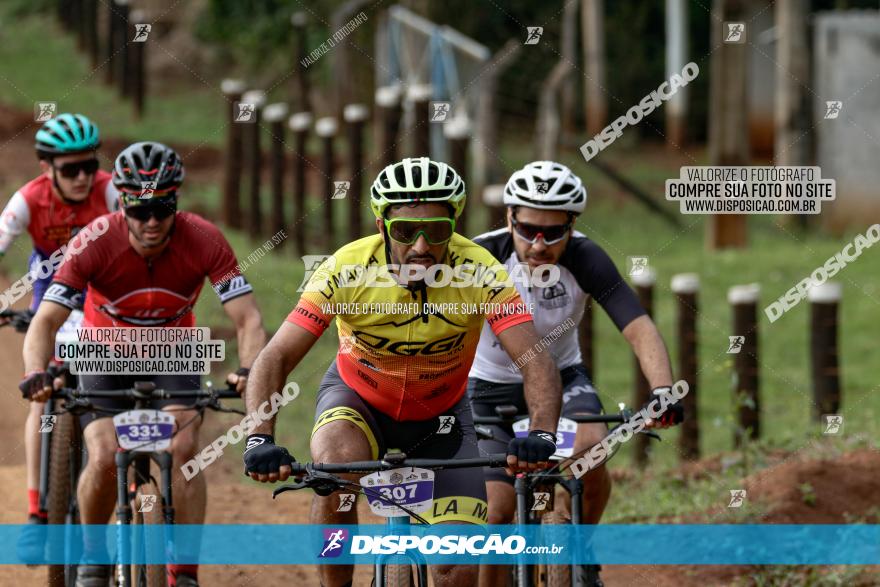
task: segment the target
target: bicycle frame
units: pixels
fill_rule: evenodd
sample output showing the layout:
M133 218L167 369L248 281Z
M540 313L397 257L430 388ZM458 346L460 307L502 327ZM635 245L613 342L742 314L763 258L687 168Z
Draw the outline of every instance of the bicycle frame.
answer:
M131 525L133 518L131 500L137 493L138 487L152 480L150 472L150 461L156 462L160 470L160 489L162 500L163 520L165 525L173 525L175 516L172 491L172 474L173 460L171 452L166 450L144 453L119 448L115 455L117 474L117 499L116 516L118 525ZM134 409L149 409L152 400L167 398L185 398L210 400L216 402L202 404L197 401L195 406L221 409L216 401L222 398L239 398L238 393L230 389L213 390L171 391L157 390L152 382L135 382L133 388L120 390L89 391L85 392L67 387L55 392L47 404L57 398L64 398L66 402L65 409L75 412L89 407L89 398L102 397L112 397L134 399ZM117 564L116 574L119 587L132 587L132 563ZM121 561L131 561L131 547L127 533L119 532L117 545ZM67 521L73 524L76 508L76 492L73 491ZM163 542L168 552L173 552L174 547L166 530L163 535ZM71 485L76 489L79 472L71 470ZM129 489L128 480L128 471L131 466L134 471L134 484ZM224 410L238 412L238 410Z
M580 525L582 517L583 482L578 478L564 476L558 473L517 473L514 484L517 518L517 526L521 528L527 524L538 523L538 517L528 508L533 487L539 482L550 482L554 488L558 483L566 490L570 498L570 524ZM496 406L497 416L474 416L474 424L507 424L528 417L517 415L515 406ZM567 418L577 423L622 423L628 420L630 416L629 411L623 410L617 415L590 415L572 416ZM523 557L518 557L515 567L515 578L517 587L528 587L533 583L529 572L531 565L525 564ZM578 570L581 565L572 563L571 567L572 587L583 587L582 577ZM605 461L614 456L616 450ZM652 432L651 437L657 437Z
M506 455L502 454L488 456L484 458L448 459L407 459L404 453L392 453L377 461L363 461L339 464L307 463L295 463L291 465L293 477L305 476L305 480L298 480L295 484L279 487L273 491L273 498L285 491L296 490L319 486L337 485L335 489L346 487L335 480L324 477L318 478L309 478L316 471L327 473L368 473L403 467L415 467L435 469L479 467L498 467L506 465ZM411 560L417 569L418 587L427 587L428 583L427 565L422 556L416 552L413 556L408 554L402 555ZM392 555L380 554L374 564L374 578L376 587L384 587L386 561L393 556L402 556L396 554ZM386 526L390 533L397 533L404 527L411 525L410 515L387 517Z

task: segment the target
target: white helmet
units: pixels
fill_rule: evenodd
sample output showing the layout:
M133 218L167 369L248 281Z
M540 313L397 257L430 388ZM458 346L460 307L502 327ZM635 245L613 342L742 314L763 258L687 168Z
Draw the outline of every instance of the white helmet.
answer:
M504 189L503 202L506 206L523 206L540 209L567 211L577 215L583 212L586 202L587 194L581 180L567 166L551 161L534 161L514 173L507 182Z
M466 198L464 182L455 170L445 163L433 161L426 157L408 158L385 167L378 175L371 188L371 208L377 218L383 218L387 207L395 204L425 202L441 202L449 204L454 210L455 219L459 216L464 209Z

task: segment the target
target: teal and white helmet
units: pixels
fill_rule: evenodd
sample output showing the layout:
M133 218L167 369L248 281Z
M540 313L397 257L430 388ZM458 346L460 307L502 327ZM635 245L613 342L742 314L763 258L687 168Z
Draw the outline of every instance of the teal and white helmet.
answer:
M464 182L456 171L445 163L433 161L427 157L408 158L396 163L389 165L382 170L372 185L370 201L372 210L377 218L383 218L388 207L396 204L442 202L450 205L453 209L455 219L461 214L465 206L466 198Z
M36 141L35 147L39 156L44 157L84 152L97 149L100 145L99 132L98 127L83 115L64 113L47 121L37 132L35 137Z
M545 210L555 210L564 211L577 215L581 214L586 207L587 193L580 178L564 165L551 161L536 161L527 164L521 169L512 174L505 186L503 200L505 206L522 206Z

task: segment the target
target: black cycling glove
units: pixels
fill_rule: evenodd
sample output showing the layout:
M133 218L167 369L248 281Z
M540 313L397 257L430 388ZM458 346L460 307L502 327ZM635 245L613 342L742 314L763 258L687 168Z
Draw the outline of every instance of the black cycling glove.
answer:
M665 425L681 423L684 419L684 408L681 401L671 397L669 402L663 412L656 420ZM652 402L658 401L654 409L654 413L658 412L662 403L659 398L663 395L671 395L671 388L667 386L654 388L651 393L651 397L645 408ZM650 418L651 412L649 409L646 413Z
M264 474L277 473L282 465L291 465L295 460L289 453L286 448L275 445L273 436L264 434L252 434L247 437L247 442L243 457L245 465L244 475L252 473Z
M52 376L48 373L44 371L35 371L26 375L21 381L18 386L24 399L29 399L35 393L40 391L45 387L52 385Z
M535 463L547 461L556 452L556 436L551 433L539 430L532 430L527 437L520 437L511 439L508 445L507 452L508 456L515 456L518 460L530 463Z

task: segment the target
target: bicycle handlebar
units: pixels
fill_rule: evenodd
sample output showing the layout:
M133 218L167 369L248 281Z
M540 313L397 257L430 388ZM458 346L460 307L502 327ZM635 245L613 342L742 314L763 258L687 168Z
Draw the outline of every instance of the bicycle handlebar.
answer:
M71 388L64 388L53 391L52 397L71 400L105 398L154 400L165 399L201 399L206 398L229 399L237 399L241 397L237 390L226 388L216 389L212 388L193 390L171 390L155 389L149 392L138 391L132 388L113 390L83 390Z
M313 471L319 471L327 473L366 473L389 470L397 468L416 467L437 470L476 467L499 467L506 466L507 455L499 453L483 457L459 459L413 459L360 461L345 463L293 463L291 467L294 475L307 474Z
M603 414L599 415L591 414L568 416L563 416L567 419L579 423L622 423L628 420L629 416L623 413L617 414ZM527 419L528 415L502 416L478 416L474 415L473 420L474 424L492 425L493 424L507 424L522 420Z

